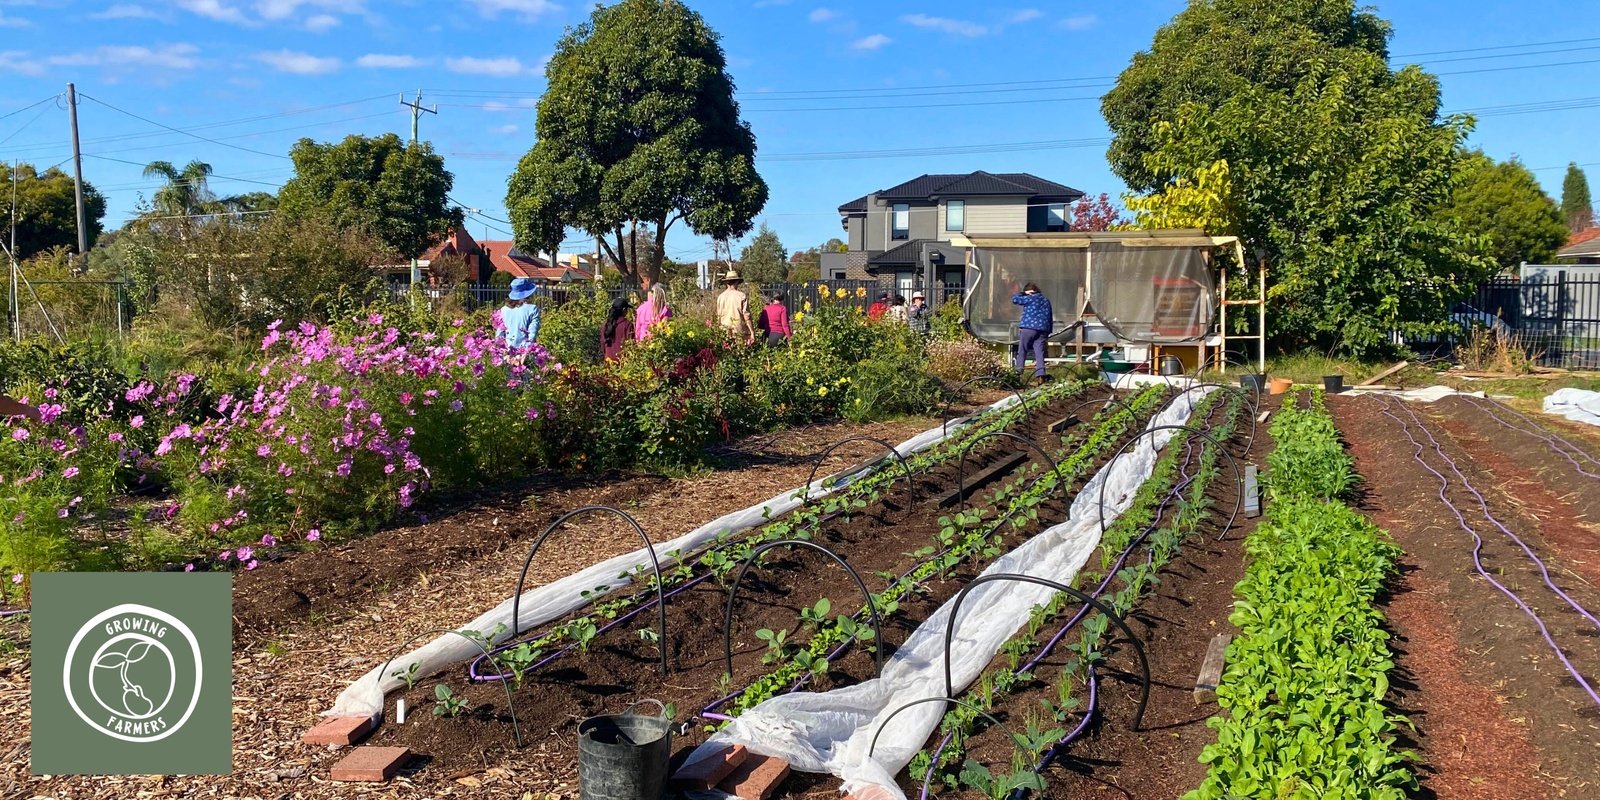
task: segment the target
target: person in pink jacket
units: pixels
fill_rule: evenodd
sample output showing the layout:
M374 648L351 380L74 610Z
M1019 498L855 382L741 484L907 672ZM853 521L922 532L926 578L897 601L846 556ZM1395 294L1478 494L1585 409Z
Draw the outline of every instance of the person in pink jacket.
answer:
M635 331L634 340L640 342L646 341L651 336L653 328L659 323L672 317L672 312L668 306L666 289L662 284L656 283L650 288L645 301L635 310Z
M788 313L781 294L772 294L768 305L763 308L759 315L756 327L765 333L768 346L775 347L783 345L792 333L789 321Z

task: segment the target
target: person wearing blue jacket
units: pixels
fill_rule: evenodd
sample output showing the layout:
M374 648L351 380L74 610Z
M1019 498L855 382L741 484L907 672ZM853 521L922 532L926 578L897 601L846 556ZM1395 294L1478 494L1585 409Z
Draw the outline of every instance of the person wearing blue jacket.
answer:
M537 284L531 278L517 278L511 284L507 304L496 313L499 318L497 334L518 357L536 341L541 323L540 307L528 299L536 292Z
M1036 376L1042 383L1046 378L1046 340L1053 331L1053 311L1051 303L1040 291L1037 284L1029 282L1012 297L1012 303L1022 307L1022 316L1019 325L1019 339L1016 361L1016 367L1019 372L1025 368L1027 353L1032 349Z

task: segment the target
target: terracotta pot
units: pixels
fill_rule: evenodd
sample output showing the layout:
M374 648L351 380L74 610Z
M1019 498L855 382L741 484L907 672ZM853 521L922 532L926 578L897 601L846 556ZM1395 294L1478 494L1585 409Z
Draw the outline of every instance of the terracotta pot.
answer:
M1270 394L1275 395L1280 395L1290 390L1293 385L1293 380L1285 378L1272 378L1270 382Z

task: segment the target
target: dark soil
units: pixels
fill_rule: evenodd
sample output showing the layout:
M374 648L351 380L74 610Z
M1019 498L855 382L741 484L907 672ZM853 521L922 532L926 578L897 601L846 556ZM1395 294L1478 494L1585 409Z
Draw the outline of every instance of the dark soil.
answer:
M1559 662L1529 617L1474 570L1473 538L1440 499L1440 480L1414 461L1415 450L1401 425L1381 412L1387 403L1424 445L1423 459L1449 479L1445 494L1484 541L1482 561L1493 576L1523 597L1545 622L1553 638L1592 684L1600 674L1600 632L1546 588L1531 560L1485 517L1480 506L1395 399L1336 397L1328 401L1366 483L1362 508L1404 548L1403 576L1385 605L1400 671L1410 682L1396 684L1396 703L1415 725L1420 777L1429 796L1502 798L1593 797L1600 788L1600 712ZM1490 511L1550 565L1555 583L1586 608L1600 609L1600 592L1566 569L1584 546L1573 509L1560 498L1572 490L1571 483L1535 479L1524 465L1547 457L1531 446L1545 443L1510 432L1453 404L1419 412L1450 458L1485 499Z
M722 623L728 591L708 580L671 598L667 604L670 675L661 676L656 645L642 640L637 630L653 626L644 615L595 639L587 653L573 653L529 677L514 702L526 741L552 740L547 745L574 750L576 723L597 713L615 713L631 701L649 696L676 705L676 719L687 719L729 690L717 683L724 670ZM799 548L791 552L775 550L767 567L753 571L741 588L733 625L734 663L732 689L746 686L771 669L761 661L767 647L753 635L759 629L789 630L790 641L803 646L810 633L799 624L799 610L827 596L836 614L861 607L860 592L846 572L820 554ZM881 501L851 519L827 522L815 540L844 556L873 592L881 592L889 583L879 572L905 573L922 559L911 554L935 541L939 519L953 510L935 508L930 498L954 485L956 466L948 463L917 478L916 504L907 510L900 481L883 492ZM432 758L429 768L446 772L495 762L512 746L503 688L494 683L466 686L459 672L445 678L453 690L464 693L474 711L465 719L441 719L423 712L403 726L386 725L369 739L374 744L403 744ZM956 578L928 583L927 594L905 601L886 623L882 639L888 656L910 631L984 566L970 561ZM875 674L872 656L857 647L837 659L815 688L857 682ZM1048 428L1088 397L1063 399L1035 412L1014 430L1053 450ZM1016 442L998 439L982 445L967 458L968 475L1018 449ZM404 694L412 708L430 708L437 681L431 679ZM1039 508L1040 521L1062 519L1070 492L1064 492ZM549 770L558 774L574 770L575 751L549 759ZM1048 523L1036 521L1011 537L1010 548ZM701 741L705 734L696 728L677 738L685 744ZM1078 412L1085 421L1099 409L1096 403ZM1085 425L1067 431L1081 439Z

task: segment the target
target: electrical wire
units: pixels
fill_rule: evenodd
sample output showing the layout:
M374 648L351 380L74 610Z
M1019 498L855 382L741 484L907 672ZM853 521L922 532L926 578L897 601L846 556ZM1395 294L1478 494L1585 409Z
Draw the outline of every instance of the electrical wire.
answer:
M3 144L25 130L45 114L52 110L49 106L42 109L25 123L3 139L0 139L0 144Z
M52 102L60 98L62 94L58 93L51 96L0 116L0 120L4 120L43 104Z
M282 184L239 177L222 175L213 173L195 181L179 181L170 183L130 185L122 188L159 188L170 185L175 186L196 185L203 184L210 180L219 180L243 182L278 187ZM146 167L146 164L94 154L84 153L84 157L93 158L141 167ZM111 188L116 187L101 187L102 191Z
M112 105L89 95L79 92L78 96L95 102L109 109L157 127L202 141L258 155L281 159L290 160L289 156L247 148L197 134L167 125L133 113Z

